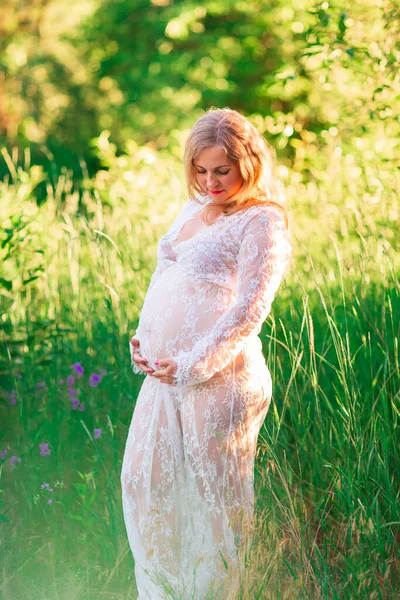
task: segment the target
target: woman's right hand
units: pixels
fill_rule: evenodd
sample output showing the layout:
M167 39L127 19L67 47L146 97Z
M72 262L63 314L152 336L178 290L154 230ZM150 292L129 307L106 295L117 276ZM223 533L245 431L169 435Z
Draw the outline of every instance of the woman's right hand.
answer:
M131 355L132 359L137 365L140 369L147 373L151 374L155 371L147 365L147 359L143 357L140 353L140 343L138 339L133 337L129 340L133 348Z

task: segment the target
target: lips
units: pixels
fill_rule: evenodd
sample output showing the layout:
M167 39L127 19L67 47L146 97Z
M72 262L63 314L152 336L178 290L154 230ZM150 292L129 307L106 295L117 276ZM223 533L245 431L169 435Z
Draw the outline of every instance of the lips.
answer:
M210 193L215 194L219 194L223 192L223 190L219 190L215 191L210 190Z

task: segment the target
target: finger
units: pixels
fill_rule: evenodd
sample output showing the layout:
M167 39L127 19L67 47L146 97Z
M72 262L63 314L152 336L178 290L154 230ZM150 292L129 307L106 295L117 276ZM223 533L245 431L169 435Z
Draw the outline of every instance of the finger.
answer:
M132 360L137 364L140 369L148 373L152 373L153 369L147 365L147 359L146 359L135 353L133 353L132 356Z
M170 359L160 359L159 361L155 360L156 368L154 372L154 373L157 378L163 377L167 377L170 379L174 376L176 369L176 365L174 362L172 365ZM159 363L165 363L165 368L161 368L164 366Z
M138 367L143 371L147 373L152 374L153 372L152 368L145 365L138 364Z
M167 368L163 368L165 369L161 369L160 372L163 376L168 376L169 374L169 372Z
M164 368L164 371L169 373L170 374L174 373L177 368L177 363L173 360L169 358L164 358L166 359L159 359L154 361L157 367L160 368Z
M149 368L149 366L146 361L145 361L139 358L137 359L136 360L133 356L132 360L142 367Z
M164 369L162 370L156 370L154 373L154 375L158 378L165 377L169 375L169 373Z
M156 378L159 379L161 379L162 375L160 375L158 371L154 371L152 375Z
M141 362L146 363L148 362L146 358L142 357L141 355L137 353L133 353L132 358L137 362Z
M167 359L157 359L154 361L158 368L164 368L170 364L170 361Z
M165 378L165 376L163 377L159 375L158 376L154 373L152 373L152 376L156 378L159 381L163 381Z

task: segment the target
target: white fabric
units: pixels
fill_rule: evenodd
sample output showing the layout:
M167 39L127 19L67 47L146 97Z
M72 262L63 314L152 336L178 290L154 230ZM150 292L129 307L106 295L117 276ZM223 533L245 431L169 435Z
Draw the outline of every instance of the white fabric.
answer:
M121 474L123 512L130 546L135 560L135 574L140 600L175 598L201 600L223 582L227 567L235 564L247 524L251 524L254 508L254 457L258 434L268 410L272 394L272 381L263 356L259 333L281 282L292 249L282 215L278 209L270 206L253 206L230 215L220 215L214 223L205 227L189 239L178 240L184 225L198 216L204 205L212 201L209 197L199 196L200 205L189 199L168 231L160 240L157 253L158 261L145 297L135 338L140 341L140 351L154 370L156 359L173 358L178 366L176 374L177 385L171 385L144 374L132 360L132 371L145 376L135 407L127 439Z

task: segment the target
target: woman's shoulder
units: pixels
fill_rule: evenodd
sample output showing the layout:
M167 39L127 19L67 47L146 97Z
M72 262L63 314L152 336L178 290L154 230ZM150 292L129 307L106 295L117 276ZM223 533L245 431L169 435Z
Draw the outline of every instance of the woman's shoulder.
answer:
M283 208L276 204L264 202L260 202L254 204L243 211L245 217L245 222L249 223L255 219L267 224L280 226L282 223L285 224L285 214Z
M270 250L273 245L275 254L281 256L283 255L288 256L292 253L291 233L286 221L284 211L274 204L263 203L248 209L247 213L247 217L243 225L241 239L249 240L251 244L258 244Z

